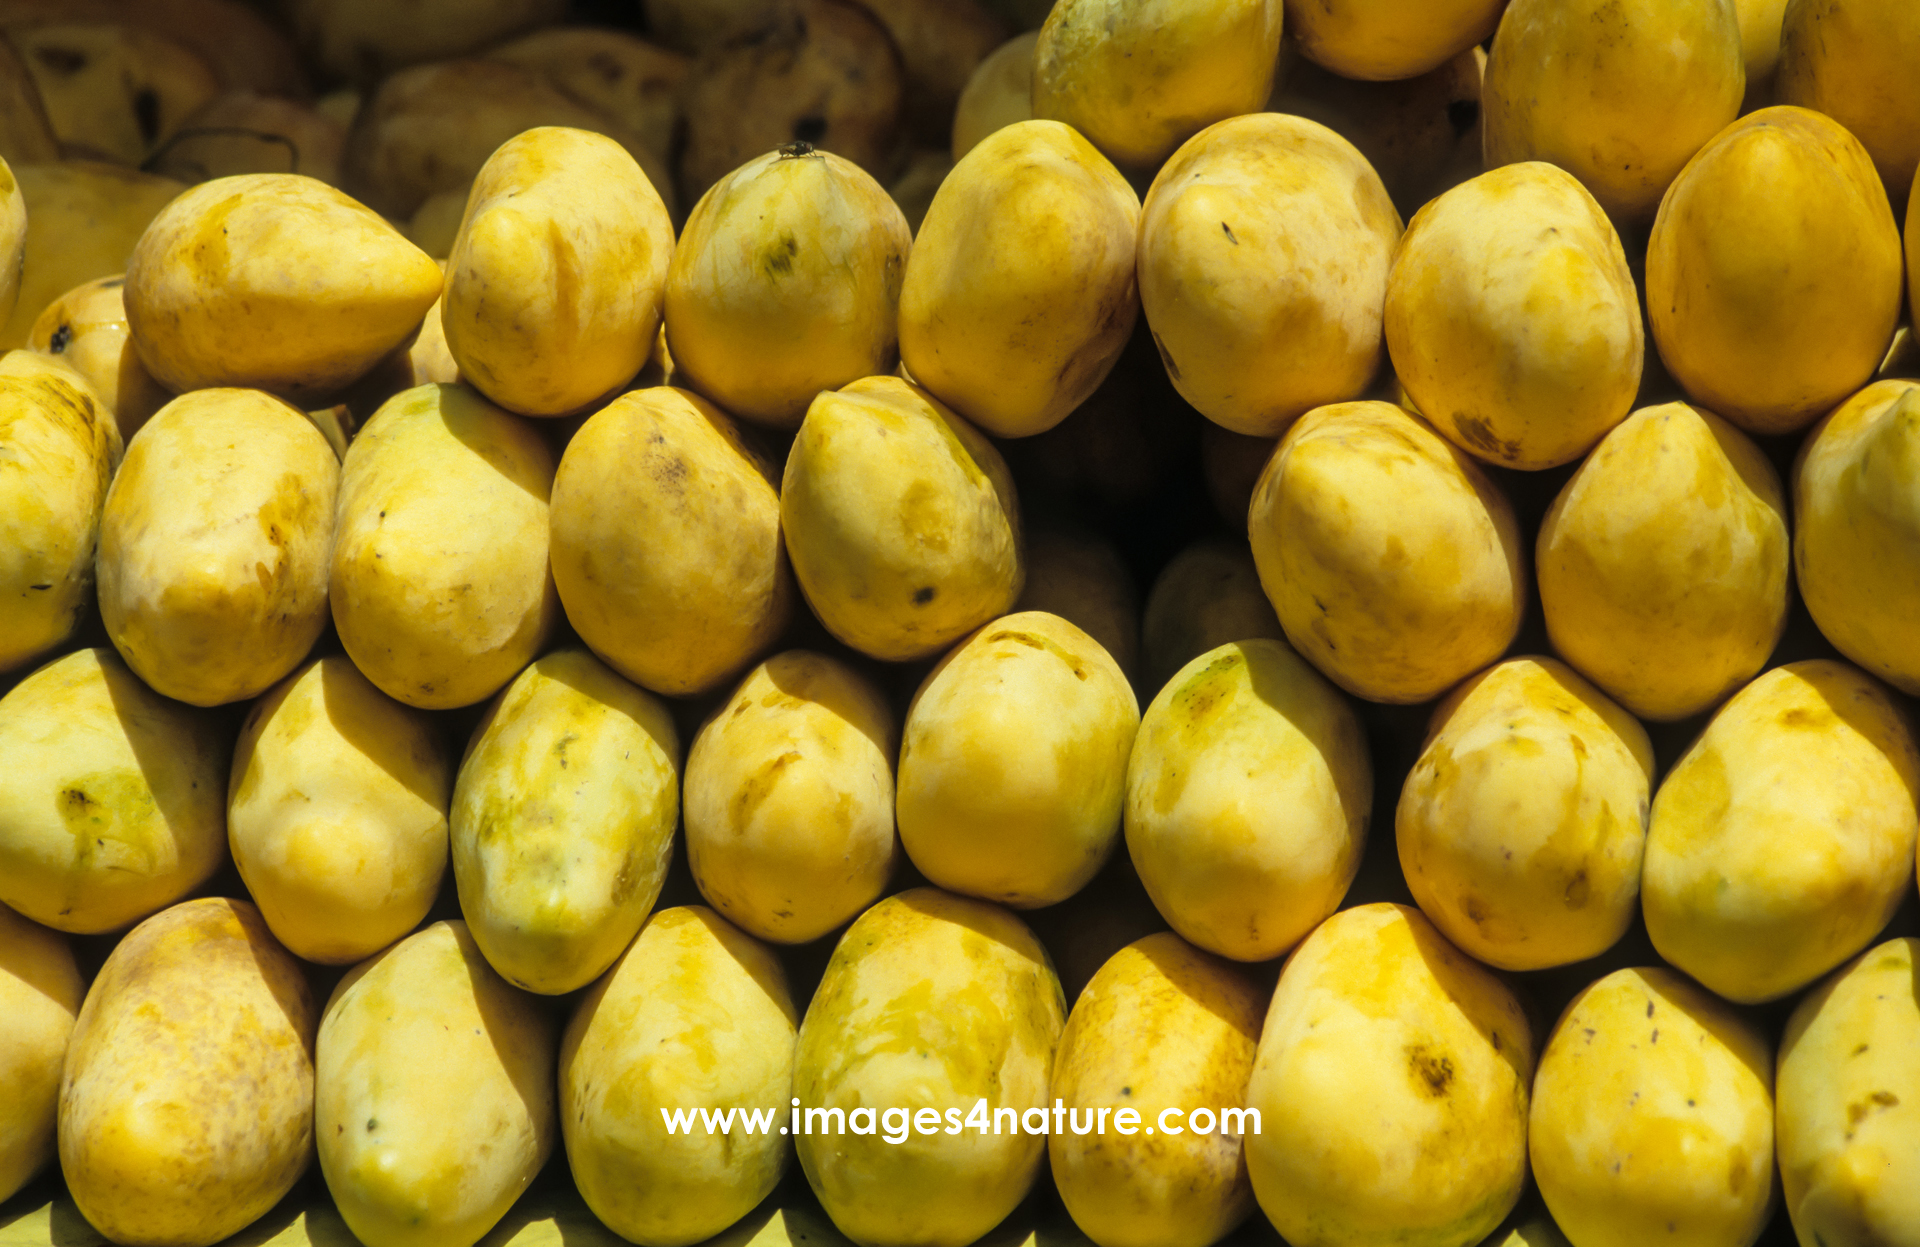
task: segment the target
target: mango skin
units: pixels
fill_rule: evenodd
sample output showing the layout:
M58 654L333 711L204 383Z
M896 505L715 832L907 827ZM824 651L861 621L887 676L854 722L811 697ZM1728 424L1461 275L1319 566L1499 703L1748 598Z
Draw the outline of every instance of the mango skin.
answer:
M60 647L76 630L93 597L96 548L101 511L122 452L121 438L109 409L79 375L58 362L19 350L0 356L0 441L9 452L0 463L0 673L22 667Z
M758 664L700 729L687 759L684 795L688 863L701 894L725 917L758 939L793 944L809 942L846 923L882 895L902 855L894 823L894 762L899 734L894 715L880 689L845 663L823 654L793 649Z
M381 407L353 441L341 469L329 598L341 642L358 667L389 697L427 710L472 705L499 690L542 649L559 620L559 601L549 569L549 496L555 474L552 453L534 428L461 385L426 385L402 392Z
M1031 95L1034 56L1040 31L1033 29L1013 36L982 59L971 73L957 101L953 115L950 148L951 159L956 162L983 139L1001 127L1033 118Z
M1024 437L1047 431L1087 400L1112 370L1131 334L1140 309L1133 268L1141 218L1138 197L1116 168L1078 132L1057 121L1033 119L1003 127L980 141L942 181L916 234L899 296L899 357L915 381L977 426L998 437Z
M889 897L865 911L840 939L800 1026L792 1091L804 1108L970 1112L984 1098L989 1119L997 1107L1023 1112L1049 1108L1049 1074L1064 1021L1065 1003L1046 952L1023 923L996 905L921 887ZM1040 1135L983 1133L968 1127L954 1135L917 1133L896 1145L877 1135L818 1133L803 1122L796 1149L809 1183L839 1230L862 1247L964 1247L997 1225L1027 1194L1046 1156Z
M1813 659L1768 671L1730 699L1664 779L1653 803L1641 887L1647 931L1662 958L1726 999L1745 1004L1777 999L1807 985L1867 946L1892 917L1912 883L1920 824L1914 805L1920 789L1920 754L1905 716L1884 687L1845 663Z
M1361 863L1372 805L1372 763L1360 721L1338 691L1280 639L1251 638L1215 648L1185 664L1163 687L1143 714L1127 767L1124 833L1129 854L1154 905L1178 933L1202 949L1242 961L1263 961L1284 953L1339 907Z
M383 695L345 656L331 655L307 663L254 703L241 730L227 788L228 840L241 877L276 937L302 959L340 966L362 960L406 935L426 916L438 892L448 859L447 814L452 768L435 724L424 714Z
M1274 1226L1294 1247L1467 1247L1491 1233L1516 1203L1525 1180L1528 1095L1533 1073L1532 1036L1519 1002L1502 982L1447 943L1417 909L1376 903L1342 911L1326 921L1288 957L1269 1005L1245 1099L1262 1114L1262 1131L1243 1142L1256 1198Z
M85 282L50 302L32 324L26 345L30 350L57 358L82 375L112 412L124 442L129 440L150 417L174 397L152 379L131 343L123 299L124 277L118 274Z
M1563 664L1550 658L1521 657L1505 661L1458 687L1435 711L1427 741L1406 780L1396 812L1396 837L1403 874L1421 910L1463 951L1501 970L1536 970L1596 957L1624 936L1637 909L1654 761L1650 740L1638 722Z
M461 909L476 943L502 977L515 986L548 995L569 992L598 978L631 942L654 905L666 873L679 811L679 742L666 704L626 682L582 650L574 649L548 654L529 666L499 695L476 728L455 784L450 815L452 861Z
M1494 169L1438 196L1415 214L1395 252L1386 295L1384 330L1396 377L1425 417L1455 444L1487 461L1530 471L1580 459L1629 413L1639 385L1645 349L1637 289L1618 235L1598 204L1571 174L1542 162L1526 162Z
M1382 316L1392 254L1403 225L1378 175L1353 144L1319 123L1283 114L1258 113L1216 123L1183 144L1156 175L1143 204L1137 265L1141 303L1170 378L1181 396L1211 420L1237 433L1277 437L1298 417L1317 406L1358 398L1370 385L1384 356Z
M555 1112L556 1029L542 1003L507 984L490 969L462 921L437 921L355 968L336 986L319 1024L314 1118L320 1168L346 1227L367 1247L470 1247L498 1223L545 1163L559 1134Z
M146 920L117 945L89 990L70 1041L60 1085L59 1149L66 1184L82 1215L107 1238L126 1247L206 1247L242 1229L270 1210L294 1185L313 1159L316 1009L301 965L274 941L258 911L246 902L217 897L184 902Z
M1259 581L1257 568L1246 543L1229 538L1203 538L1176 554L1161 571L1147 595L1140 626L1140 677L1143 690L1158 691L1193 658L1231 641L1285 636Z
M1540 1055L1527 1136L1533 1174L1554 1219L1580 1247L1636 1247L1662 1239L1712 1247L1749 1247L1766 1223L1773 1181L1774 1112L1772 1059L1764 1039L1740 1014L1680 975L1663 968L1619 969L1581 991L1565 1009Z
M11 167L4 159L0 159L0 325L5 325L11 317L18 298L27 236L27 214L25 201Z
M1920 113L1920 82L1911 70L1920 52L1920 12L1899 0L1788 0L1781 17L1775 96L1781 104L1803 106L1832 117L1866 147L1891 199L1899 201L1920 173L1920 134L1916 134L1912 119Z
M571 127L543 126L524 131L501 145L475 175L463 220L448 257L442 316L448 346L466 381L506 409L524 415L564 415L621 388L641 370L654 341L674 238L666 207L635 159L616 140Z
M0 901L35 921L65 932L90 934L122 929L174 903L208 879L225 860L225 829L221 798L228 757L224 730L211 716L154 694L108 648L74 651L34 671L0 699L0 755L9 761L0 778Z
M1808 435L1794 469L1794 567L1800 591L1817 626L1842 654L1908 694L1920 694L1920 588L1913 577L1919 573L1920 500L1920 382L1892 379L1870 384L1844 402Z
M914 864L936 886L1020 908L1051 905L1080 890L1106 861L1120 832L1129 754L1140 719L1135 695L1118 665L1097 641L1060 616L1030 610L1005 616L979 630L948 654L925 678L908 708L900 743L896 807L901 843Z
M569 443L554 477L550 519L553 577L570 622L596 654L628 680L667 696L697 694L714 688L769 649L793 615L795 591L781 531L780 499L772 480L774 469L742 436L738 426L719 409L690 391L659 386L625 394L589 417Z
M374 212L325 183L302 175L269 173L215 178L181 194L154 217L126 264L126 306L133 342L153 378L174 392L221 386L256 388L297 400L321 397L364 374L415 331L442 288L441 272L435 262Z
M1777 473L1760 448L1720 416L1683 402L1639 409L1608 434L1557 495L1538 531L1535 563L1547 629L1557 652L1636 716L1659 721L1679 720L1707 709L1761 672L1786 626L1790 550L1785 501Z
M798 1018L782 968L772 953L702 906L665 909L649 918L630 948L580 1002L565 1030L559 1060L559 1109L569 1165L584 1199L602 1223L641 1247L684 1247L718 1234L754 1208L777 1184L791 1158L790 1141L774 1130L754 1135L741 1126L723 1134L694 1130L669 1136L661 1114L696 1108L714 1112L771 1110L777 1122L788 1119Z
M1076 1224L1102 1247L1208 1247L1238 1226L1255 1208L1240 1136L1253 1130L1249 1122L1234 1130L1219 1122L1209 1133L1123 1134L1107 1124L1104 1109L1134 1108L1145 1122L1156 1122L1165 1108L1218 1110L1241 1107L1258 1040L1263 1006L1262 993L1243 971L1192 947L1169 931L1131 942L1101 966L1079 995L1059 1041L1050 1091L1072 1111L1103 1114L1093 1134L1049 1134L1049 1156L1055 1184Z
M1253 553L1263 586L1292 646L1343 689L1374 701L1416 705L1500 657L1517 633L1527 596L1525 569L1512 507L1475 464L1415 416L1386 402L1355 402L1322 407L1301 418L1285 435L1257 482L1248 518Z
M1875 1243L1905 1243L1920 1240L1920 1181L1913 1138L1920 1109L1920 1087L1910 1055L1920 1043L1920 1003L1914 990L1920 941L1906 937L1881 943L1842 968L1799 1002L1787 1024L1778 1056L1776 1090L1776 1140L1783 1200L1800 1241L1838 1247L1867 1247Z
M56 1120L61 1069L71 1033L86 990L69 943L64 937L0 905L0 1015L8 1019L0 1038L0 1201L8 1200L56 1156Z
M1287 6L1287 21L1291 35L1303 56L1343 77L1371 81L1400 80L1427 73L1493 34L1503 9L1500 0L1399 0L1383 4L1366 0L1292 0Z
M329 443L302 411L258 390L209 389L182 396L163 408L131 443L104 501L96 567L100 607L107 632L131 668L159 693L194 705L210 706L254 698L299 665L328 623L327 585L340 466Z
M788 455L780 491L782 529L796 578L813 612L833 635L859 652L887 661L905 661L938 653L972 630L1012 608L1024 584L1024 561L1017 495L1003 457L987 438L925 391L895 377L872 377L815 398Z

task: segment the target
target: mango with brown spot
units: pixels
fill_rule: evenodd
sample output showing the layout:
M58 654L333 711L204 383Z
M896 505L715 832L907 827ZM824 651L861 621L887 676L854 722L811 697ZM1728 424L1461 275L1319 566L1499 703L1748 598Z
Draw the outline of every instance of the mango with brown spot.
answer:
M67 939L0 904L0 1014L9 1020L0 1035L0 1201L9 1200L55 1158L58 1095L62 1064L86 988Z
M58 358L85 377L113 414L124 440L130 440L142 425L174 396L155 383L131 344L124 304L124 276L114 275L83 283L48 304L31 326L26 346L31 350Z

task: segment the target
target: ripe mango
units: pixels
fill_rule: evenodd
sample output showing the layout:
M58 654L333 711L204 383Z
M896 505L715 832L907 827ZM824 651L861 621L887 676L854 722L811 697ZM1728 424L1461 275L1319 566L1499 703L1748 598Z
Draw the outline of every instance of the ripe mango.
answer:
M25 201L10 165L0 157L0 325L4 325L11 316L18 297L27 233L27 214Z
M1222 538L1203 538L1177 553L1160 572L1147 596L1141 623L1141 687L1150 693L1160 691L1181 668L1197 657L1230 641L1283 637L1283 631L1262 588L1250 549L1244 542Z
M954 110L950 150L955 163L982 140L1002 127L1033 118L1032 101L1033 64L1039 33L1030 29L1006 41L979 62L963 88Z
M1503 9L1500 0L1389 0L1316 0L1315 4L1294 0L1286 6L1289 31L1303 56L1346 78L1383 81L1409 78L1429 72L1493 34Z
M50 302L30 327L27 349L58 358L83 376L114 416L124 442L173 397L152 379L131 343L123 299L124 276L116 275L88 281Z
M1040 610L1064 618L1096 639L1131 681L1137 669L1140 608L1131 575L1117 547L1106 539L1074 526L1056 526L1029 532L1027 546L1027 577L1014 612Z
M1780 103L1811 108L1833 118L1865 146L1890 198L1898 203L1920 171L1920 135L1912 121L1920 112L1920 81L1911 70L1920 54L1920 11L1901 0L1789 0L1782 11L1776 96Z
M0 1035L0 1201L8 1200L56 1156L57 1107L62 1064L86 987L67 939L0 904L0 1014L8 1019Z

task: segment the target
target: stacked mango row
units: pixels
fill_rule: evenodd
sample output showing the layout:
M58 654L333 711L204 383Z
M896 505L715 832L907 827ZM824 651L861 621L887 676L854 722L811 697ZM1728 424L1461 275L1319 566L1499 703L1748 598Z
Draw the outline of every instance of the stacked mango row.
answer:
M233 66L193 50L186 0L132 12L103 0L65 25L0 13L25 69L0 161L10 350L0 376L0 1198L54 1163L77 1209L112 1242L206 1247L255 1223L316 1166L348 1229L369 1247L472 1247L559 1152L592 1213L635 1244L692 1244L728 1230L799 1171L841 1234L865 1246L976 1242L1045 1184L1092 1243L1209 1246L1260 1217L1291 1244L1480 1243L1541 1203L1524 1241L1753 1243L1785 1217L1803 1243L1920 1243L1920 1011L1913 881L1920 836L1920 360L1903 325L1920 235L1920 13L1906 0L1119 3L1057 0L1038 30L995 44L1034 12L839 0L643 5L651 35L536 28L559 14L486 4L447 30L407 31L342 1L235 19L258 53ZM333 96L215 104L221 79L293 63L295 40ZM198 105L101 99L107 71L163 63ZM103 231L74 206L103 193L124 207ZM100 157L171 166L183 181L107 170ZM339 163L291 173L267 160L330 150Z

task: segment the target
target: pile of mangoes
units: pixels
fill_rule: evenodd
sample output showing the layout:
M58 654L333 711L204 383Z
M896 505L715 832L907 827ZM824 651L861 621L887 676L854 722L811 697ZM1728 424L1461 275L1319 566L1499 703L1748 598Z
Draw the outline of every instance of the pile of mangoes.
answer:
M366 1247L474 1247L537 1182L568 1184L611 1232L644 1247L701 1243L767 1206L809 1202L861 1247L959 1246L1050 1218L1097 1247L1479 1243L1920 1245L1920 754L1912 722L1920 677L1920 4L1879 0L614 0L0 0L0 1212L57 1197L126 1247L209 1247L319 1189Z

